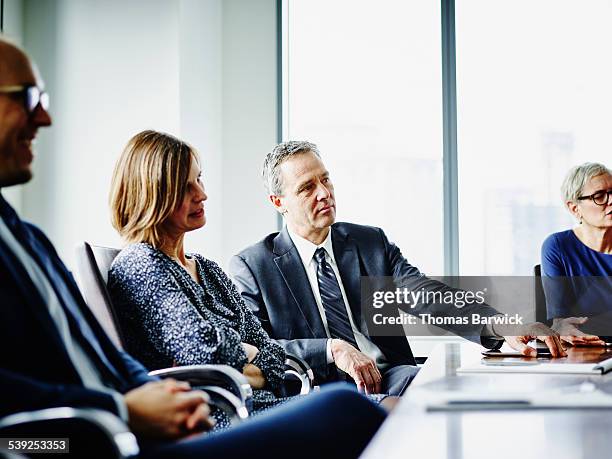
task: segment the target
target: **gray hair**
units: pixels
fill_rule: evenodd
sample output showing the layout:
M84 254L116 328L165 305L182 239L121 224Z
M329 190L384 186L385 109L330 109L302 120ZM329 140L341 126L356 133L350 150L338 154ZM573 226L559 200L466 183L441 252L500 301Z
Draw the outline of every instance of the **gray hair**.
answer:
M271 152L266 155L262 170L262 177L267 190L269 194L278 196L282 195L282 183L280 173L280 166L286 159L295 155L311 152L321 159L320 153L316 144L306 141L288 141L276 145Z
M571 201L575 203L582 194L584 187L589 180L603 174L612 174L610 170L604 164L587 162L570 169L563 182L561 189L562 195L565 202Z

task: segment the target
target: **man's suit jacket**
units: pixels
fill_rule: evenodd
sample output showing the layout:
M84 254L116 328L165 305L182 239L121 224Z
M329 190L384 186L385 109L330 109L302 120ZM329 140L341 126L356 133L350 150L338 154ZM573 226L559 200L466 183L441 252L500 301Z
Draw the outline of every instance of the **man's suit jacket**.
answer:
M327 365L327 335L300 256L285 227L281 232L271 234L261 241L234 256L230 262L230 272L244 299L260 320L271 337L279 340L289 353L299 356L309 363L320 381L335 380L337 373L333 367ZM381 229L346 223L337 223L332 226L332 241L335 258L350 308L356 323L361 321L360 276L386 276L419 275L418 269L408 264L396 246L390 243ZM373 343L378 346L392 365L416 365L409 345L402 331L398 330L397 336L371 337Z
M67 352L59 333L39 292L21 263L1 238L0 241L0 349L0 417L14 412L61 406L101 408L119 415L116 403L111 394L85 388ZM58 257L51 243L39 229L31 225L21 222L21 238L27 240L28 253L48 253L55 277L63 286L53 285L54 289L67 288L75 300L74 304L88 323L94 336L86 337L102 350L103 356L94 356L106 380L110 382L117 391L122 393L155 379L148 376L145 368L125 353L117 349L104 332L86 305L72 276ZM85 351L91 356L92 349L86 345ZM74 321L68 315L69 323Z
M327 336L306 272L298 252L285 227L280 233L272 233L261 241L245 249L231 259L229 270L246 303L255 313L270 336L278 340L288 352L304 359L311 365L319 381L329 381L338 377L334 367L327 364L326 346ZM403 280L401 285L429 289L451 289L446 286L423 275L403 257L398 247L389 241L381 228L340 222L332 225L332 242L334 254L350 308L356 323L361 322L361 276L381 277L385 276ZM371 341L379 347L391 365L415 365L415 360L401 325L397 325L395 336L370 336ZM480 343L480 329L471 330L465 327L459 333ZM478 308L479 313L488 316L498 312L486 305ZM459 310L452 305L442 306L448 314L457 315Z

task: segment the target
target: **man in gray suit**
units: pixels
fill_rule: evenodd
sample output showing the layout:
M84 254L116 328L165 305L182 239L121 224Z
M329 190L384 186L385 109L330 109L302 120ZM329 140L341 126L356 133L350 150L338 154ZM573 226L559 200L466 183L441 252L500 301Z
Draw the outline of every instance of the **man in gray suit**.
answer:
M361 310L360 280L362 276L382 277L386 276L401 280L403 285L431 290L452 290L447 286L424 276L403 257L398 247L388 240L382 229L368 226L335 222L336 206L333 184L316 145L308 142L289 141L276 146L264 161L263 175L271 203L283 215L286 225L280 233L273 233L234 256L230 262L230 271L245 301L258 317L271 337L277 339L290 353L298 355L311 365L319 382L335 380L348 374L361 390L370 393L401 394L416 373L416 363L400 324L393 336L369 336ZM553 355L565 355L557 335L544 325L535 322L518 330L503 326L468 325L454 331L488 347L498 347L504 339L514 348L532 356L536 351L525 343L538 336L547 343ZM487 318L499 313L488 305L475 305L459 310L452 305L447 305L448 315L476 313ZM511 331L518 336L508 336Z

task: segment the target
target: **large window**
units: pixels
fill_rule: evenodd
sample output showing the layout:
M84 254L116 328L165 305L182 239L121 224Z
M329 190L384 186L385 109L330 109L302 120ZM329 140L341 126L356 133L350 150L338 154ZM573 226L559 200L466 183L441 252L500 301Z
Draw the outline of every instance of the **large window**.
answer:
M612 140L608 136L609 113L612 106L612 61L607 57L612 46L612 0L593 0L587 3L568 0L463 0L456 3L454 16L447 14L454 1L386 0L377 2L349 0L285 0L284 45L284 139L307 138L320 146L337 188L338 218L383 227L402 249L407 258L428 274L443 274L444 256L458 256L459 271L446 274L531 274L534 264L539 263L540 247L547 234L572 227L572 221L562 205L559 189L564 175L571 166L586 161L609 162ZM457 112L451 108L450 119L457 124L457 142L446 150L446 165L451 154L457 167L443 168L442 83L456 89ZM442 78L442 45L456 60L456 86L451 73ZM450 17L456 28L456 51L451 41L442 43L442 17ZM449 232L459 243L448 248ZM446 195L443 172L454 176L447 182ZM448 183L459 183L455 190Z
M440 4L432 1L407 2L403 0L291 0L284 3L286 16L285 59L284 139L307 139L318 144L336 189L338 219L383 227L388 234L402 249L407 259L429 274L441 274L443 270L443 232L441 111Z
M573 165L587 161L610 162L612 141L609 135L610 111L612 104L612 61L609 57L612 44L612 1L524 0L463 0L457 3L456 14L458 130L460 270L462 274L529 274L539 260L541 243L549 233L572 227L573 221L561 205L560 186L566 172Z

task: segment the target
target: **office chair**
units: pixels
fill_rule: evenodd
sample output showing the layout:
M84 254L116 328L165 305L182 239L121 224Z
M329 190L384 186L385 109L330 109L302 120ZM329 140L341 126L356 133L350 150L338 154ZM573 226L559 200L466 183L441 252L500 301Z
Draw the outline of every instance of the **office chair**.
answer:
M541 266L539 263L534 266L535 284L535 295L536 321L550 325L553 322L548 320L547 315L546 299L542 281Z
M106 286L108 279L108 272L113 261L119 252L119 249L91 245L85 242L77 248L77 261L84 297L103 327L107 330L117 346L124 348L123 333L120 322L111 302ZM207 384L228 385L228 373L232 373L233 379L230 383L233 394L238 396L250 412L252 391L242 374L229 366L221 365L194 365L156 370L149 373L161 377L173 377L179 379L186 380L195 385L202 386L202 381L198 382L202 368L206 369ZM288 355L285 362L286 368L284 376L283 395L306 394L311 391L314 379L314 374L311 368L300 359L294 356ZM222 395L217 393L223 388L208 388L211 392L211 400L223 405L227 404ZM223 372L217 367L224 367Z
M192 365L155 370L148 374L165 379L169 377L189 382L193 386L197 386L208 393L211 405L217 406L226 413L232 424L237 423L247 418L252 406L252 390L246 378L238 371L228 365ZM84 298L95 316L111 339L119 349L124 349L123 333L106 287L107 275L110 265L119 251L115 249L100 247L95 247L96 252L87 242L77 248L77 261L79 277Z

